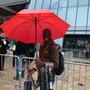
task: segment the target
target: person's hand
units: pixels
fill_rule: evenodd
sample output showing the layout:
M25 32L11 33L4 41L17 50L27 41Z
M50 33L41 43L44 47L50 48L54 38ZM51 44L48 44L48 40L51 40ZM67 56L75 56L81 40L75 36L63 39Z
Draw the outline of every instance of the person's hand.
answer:
M35 61L36 65L36 67L40 69L41 68L45 66L45 63L43 62L39 59Z
M31 75L36 71L38 70L35 68L29 68L28 70L28 74Z

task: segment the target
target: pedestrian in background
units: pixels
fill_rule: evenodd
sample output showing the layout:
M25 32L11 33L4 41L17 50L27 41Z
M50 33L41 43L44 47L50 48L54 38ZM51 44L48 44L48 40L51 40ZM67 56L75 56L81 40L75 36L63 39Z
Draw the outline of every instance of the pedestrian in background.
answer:
M90 45L88 45L90 44L86 45L85 52L85 56L86 58L90 58Z
M24 60L21 60L22 57L25 57L25 44L21 42L19 42L19 41L16 43L16 48L14 53L16 55L19 57L19 59L17 57L15 59L16 60L16 77L13 78L17 80L19 79L19 76L21 72L21 77L24 78L24 73L25 73L25 66L24 65L25 65L25 61ZM20 59L20 60L19 59Z
M6 54L7 52L8 47L8 43L5 39L4 37L0 37L0 54ZM0 55L0 71L4 70L5 68L4 69L5 60L5 56L4 55Z

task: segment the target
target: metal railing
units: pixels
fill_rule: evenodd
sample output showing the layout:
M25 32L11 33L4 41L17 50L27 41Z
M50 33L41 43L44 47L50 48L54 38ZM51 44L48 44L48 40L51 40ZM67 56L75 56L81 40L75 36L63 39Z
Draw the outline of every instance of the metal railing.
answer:
M89 86L90 80L90 64L88 63L89 64L82 63L78 62L80 63L72 62L65 61L65 65L66 67L64 73L60 76L56 76L56 83L54 88L56 89L54 90L89 90L90 88L90 84Z
M55 80L54 87L53 85L54 90L90 90L90 84L89 86L90 80L90 61L88 60L83 59L83 60L80 58L74 58L73 60L73 56L71 52L71 51L69 52L65 52L64 56L65 62L65 70L62 75L58 76L56 74ZM18 60L22 61L23 59L26 60L28 59L29 60L29 64L30 68L32 66L34 66L34 64L31 65L32 61L31 59L35 59L36 58L26 57L22 57L21 59L17 56L10 55L4 54L0 54L1 58L3 56L5 56L5 70L1 71L0 72L0 90L2 90L2 87L5 90L23 90L23 84L26 79L27 75L27 70L25 69L25 74L24 78L21 78L21 73L19 76L19 80L14 80L13 77L15 77L16 73L16 67L13 67L12 65L13 57L17 58ZM35 75L37 75L37 73L36 72L33 76L35 80ZM28 64L26 61L25 62ZM26 66L27 66L26 64L25 68ZM38 90L40 90L39 88Z
M67 55L68 55L73 58L79 58L86 59L90 59L90 53L89 51L88 56L87 58L86 51L84 50L72 49L62 49L63 52Z
M21 84L20 80L18 81L14 80L14 79L16 72L16 68L12 66L12 64L13 58L17 58L20 62L20 58L17 56L5 54L0 54L0 90L2 90L4 87L5 90L9 89L8 90L20 90L20 82ZM3 68L3 64L4 62L4 66ZM4 56L4 60L3 58ZM12 89L10 89L10 88L11 88Z

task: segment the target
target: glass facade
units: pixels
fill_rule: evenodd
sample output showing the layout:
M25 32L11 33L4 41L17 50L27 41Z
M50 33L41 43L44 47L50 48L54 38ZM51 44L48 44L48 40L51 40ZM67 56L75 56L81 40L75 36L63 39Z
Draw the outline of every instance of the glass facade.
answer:
M84 36L86 36L90 37L89 34L90 36L90 0L31 0L31 3L28 8L31 9L48 9L52 11L62 18L64 20L70 24L71 25L67 32L66 31L66 35L64 35L68 38L65 38L63 42L64 42L64 43L66 47L66 42L69 42L68 39L71 38L72 35L72 40L69 41L73 41L75 40L78 42L74 42L74 43L85 42L84 45L87 44L89 43L90 45L90 40L88 38L84 38ZM79 37L75 39L76 36L77 36ZM60 42L58 39L57 42L59 41L60 44ZM87 43L86 42L87 40Z
M30 3L29 9L48 9L53 11L54 12L64 20L68 22L71 26L67 32L67 34L83 34L87 35L85 34L90 34L90 0L31 0L31 5Z

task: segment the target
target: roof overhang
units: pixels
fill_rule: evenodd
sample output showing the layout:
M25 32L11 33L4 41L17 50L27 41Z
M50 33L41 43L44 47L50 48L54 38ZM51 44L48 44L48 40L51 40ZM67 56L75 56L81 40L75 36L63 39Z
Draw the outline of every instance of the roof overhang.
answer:
M7 16L14 15L18 12L26 7L26 5L30 4L30 0L0 0L0 19ZM3 3L3 1L4 1L4 2ZM6 1L6 2L5 3L5 1ZM11 1L11 2L10 3L10 1Z
M31 1L29 0L0 0L0 6L8 6L20 4L27 3Z

